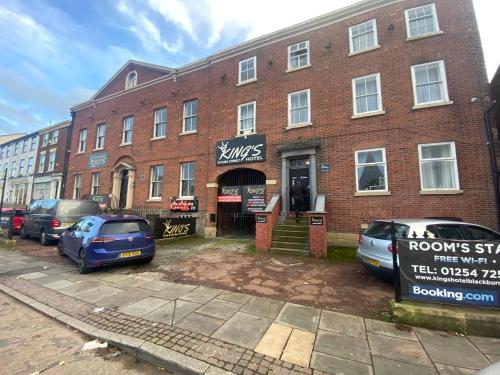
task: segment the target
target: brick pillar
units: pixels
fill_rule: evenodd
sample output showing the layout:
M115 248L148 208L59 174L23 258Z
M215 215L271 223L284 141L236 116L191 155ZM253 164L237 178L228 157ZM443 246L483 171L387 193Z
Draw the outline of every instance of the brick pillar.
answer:
M271 247L272 237L272 233L274 226L278 219L281 207L279 195L274 195L265 211L257 212L255 213L256 223L256 250L260 253L267 253Z
M324 212L311 212L309 218L309 232L310 250L313 257L319 258L323 258L327 256L327 214Z
M206 187L207 189L206 200L207 198L206 207L206 212L204 233L205 237L216 237L216 222L210 222L210 214L217 214L217 207L218 183L207 183Z

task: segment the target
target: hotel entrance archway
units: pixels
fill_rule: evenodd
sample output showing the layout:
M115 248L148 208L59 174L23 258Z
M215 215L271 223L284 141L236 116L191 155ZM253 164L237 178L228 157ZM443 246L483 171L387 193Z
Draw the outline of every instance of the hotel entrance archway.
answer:
M217 227L217 236L236 236L253 237L255 234L255 214L251 212L252 208L251 205L257 202L256 195L252 196L254 200L250 203L247 192L251 190L258 193L264 193L264 195L259 204L265 201L265 184L266 178L264 173L253 169L244 168L229 171L220 176L218 184Z

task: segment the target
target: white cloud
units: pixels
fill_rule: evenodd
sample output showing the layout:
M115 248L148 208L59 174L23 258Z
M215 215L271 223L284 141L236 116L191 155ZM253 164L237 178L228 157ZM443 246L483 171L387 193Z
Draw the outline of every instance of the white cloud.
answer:
M167 1L159 0L148 0L148 3L151 8L161 14L167 22L170 22L180 27L184 31L189 34L194 41L197 41L198 38L195 32L193 23L192 18L188 9L187 5L182 2L178 0L171 0ZM196 2L192 5L196 6Z

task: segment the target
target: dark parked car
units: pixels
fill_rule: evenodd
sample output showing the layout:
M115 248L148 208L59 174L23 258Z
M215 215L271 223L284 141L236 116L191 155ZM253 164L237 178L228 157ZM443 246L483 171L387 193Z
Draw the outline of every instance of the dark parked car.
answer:
M44 199L35 201L31 204L26 213L21 231L21 238L33 237L40 238L41 245L47 245L53 240L58 240L65 229L71 226L77 221L84 216L93 215L98 215L100 211L98 203L93 201L68 200L58 199Z
M146 220L142 217L129 215L101 215L97 216L86 216L65 230L58 245L58 255L66 255L77 262L79 273L86 273L94 268L123 262L138 261L145 263L149 262L155 257L155 244L154 237Z
M24 217L26 213L26 209L21 209L3 208L1 212L6 213L13 214L12 225L12 234L19 234L21 230L22 226L24 222Z

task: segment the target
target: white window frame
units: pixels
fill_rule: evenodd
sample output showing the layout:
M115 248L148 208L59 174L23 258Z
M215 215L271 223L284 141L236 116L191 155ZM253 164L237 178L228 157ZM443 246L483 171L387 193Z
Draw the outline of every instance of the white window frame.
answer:
M27 175L32 175L34 172L34 157L32 156L28 158L27 167Z
M349 27L349 37L350 55L358 54L364 52L379 48L378 39L377 23L375 18L374 18ZM353 28L370 22L373 23L374 43L374 45L361 50L355 51L354 52L353 36L352 34Z
M25 139L23 142L22 152L25 153L27 152L29 147L28 143L28 139Z
M138 75L136 71L134 70L127 74L125 84L125 89L130 89L136 87L138 82ZM130 79L131 74L135 74L135 79L132 84L131 82Z
M364 76L358 77L352 79L352 92L353 108L353 112L354 116L359 115L364 116L362 115L366 115L383 112L383 107L381 87L380 73L375 73ZM362 79L366 80L366 79L374 77L375 75L377 88L378 103L379 105L377 109L375 110L363 112L359 112L357 106L357 102L356 81Z
M182 189L183 173L183 166L186 164L193 164L194 166L193 186L193 190L195 190L196 172L196 165L195 161L187 161L185 162L181 162L180 165L180 177L179 194L180 198L186 199L190 199L194 198L194 194L192 195L186 196L182 195ZM190 179L186 179L184 180L188 180Z
M183 106L183 124L182 133L185 134L196 133L198 128L198 99L192 99L190 100L184 101ZM196 129L192 130L186 130L186 119L190 118L194 118L192 117L196 117ZM196 114L187 116L186 113L187 104L196 101Z
M240 84L249 83L257 80L257 61L256 56L254 56L249 58L239 61L238 78L238 84ZM252 78L249 78L245 80L240 79L243 72L242 69L242 64L247 62L253 60L253 69L254 73ZM245 71L247 72L250 70L248 69Z
M20 142L16 142L15 145L14 150L14 154L12 155L18 155L21 148L20 144L22 143Z
M81 195L81 184L82 176L81 174L77 174L75 175L74 176L73 197L73 199L80 199Z
M40 154L39 164L38 173L44 173L45 171L46 155L46 151L42 151Z
M388 192L389 188L387 166L386 152L385 148L375 148L373 149L369 149L359 150L355 151L355 167L356 189L356 193L375 193ZM359 190L359 185L358 166L375 166L383 164L384 166L385 189L381 190ZM359 164L358 161L358 157L359 153L368 152L372 152L374 151L382 151L383 158L382 162L371 163L367 163Z
M17 172L18 174L17 167L17 162L15 159L13 162L12 160L11 167L11 172L10 176L13 178L17 177Z
M164 167L161 163L160 165L155 165L151 166L150 171L150 181L149 196L149 200L161 200L162 198L163 191L164 171ZM163 168L162 169L162 173L161 180L154 180L154 169L159 167ZM160 184L160 195L158 196L153 196L153 184Z
M30 150L33 151L36 149L37 138L39 137L32 137L31 140Z
M47 172L52 172L55 170L56 158L56 149L51 149L49 152L49 160L48 165ZM52 154L53 156L53 160L51 160Z
M42 147L44 147L48 145L49 141L49 133L44 133L42 137Z
M455 142L451 141L446 142L440 142L434 143L418 144L419 169L420 175L420 183L421 191L460 191L460 184L458 172L458 163L456 153L456 149ZM422 170L422 165L423 161L429 161L432 160L454 160L454 174L456 183L456 187L448 188L430 188L424 189ZM443 158L422 159L422 147L431 146L438 146L441 145L451 145L451 157Z
M101 183L101 172L93 172L91 178L91 195L98 195L99 193Z
M87 128L85 128L80 130L79 134L78 153L84 153L86 149L87 140L88 132Z
M19 177L25 176L25 171L26 161L25 159L21 159L19 165Z
M134 116L128 116L123 118L122 138L122 142L121 145L128 145L132 144L133 138L134 120L135 122ZM129 130L126 130L125 127L128 119L131 119L131 126ZM131 136L130 137L130 141L126 142L125 143L126 136L126 132L130 132Z
M312 124L311 113L311 98L310 89L306 89L302 90L289 93L288 94L288 123L287 128L292 128L310 125ZM291 121L292 118L291 113L291 99L292 95L297 94L304 93L302 92L307 92L308 110L308 121L302 123L292 124Z
M256 133L256 101L251 101L253 102L249 102L238 105L238 111L237 118L238 116L237 131L237 136L243 136ZM253 105L254 112L253 123L253 129L254 130L250 131L247 130L243 132L241 128L241 111L242 107L247 106L249 105Z
M405 19L407 34L407 40L422 38L428 36L430 36L441 33L443 32L440 30L439 23L436 8L434 3L429 3L431 4L426 4L411 8L405 10ZM432 7L434 23L435 27L435 31L413 36L411 35L410 26L409 12L420 8L427 7L425 6L430 6Z
M414 99L414 107L418 108L419 107L423 107L431 105L452 103L449 100L446 72L445 66L443 60L438 60L430 62L411 66L412 85L413 89ZM416 79L415 68L423 66L431 65L434 64L438 64L441 76L442 82L443 93L443 97L441 100L418 103L417 94Z
M50 144L56 144L58 143L59 135L59 129L55 129L51 134L51 137Z
M300 42L292 44L293 45L288 46L287 53L287 71L293 71L297 70L311 66L310 59L310 45L309 40L305 40ZM292 67L291 62L291 49L296 46L297 46L302 43L306 43L307 51L307 62L303 65L296 67Z
M95 150L100 150L104 149L105 145L106 128L106 124L104 123L97 125L96 130L96 137ZM100 129L104 129L103 133L101 136L100 133Z
M161 139L166 138L167 127L168 117L168 112L167 107L159 107L161 108L156 108L154 111L154 119L153 134L153 138L151 139ZM165 121L163 122L158 122L157 115L160 111L164 111L163 110L165 111ZM164 130L162 135L158 136L157 135L157 130L159 125L164 125Z

